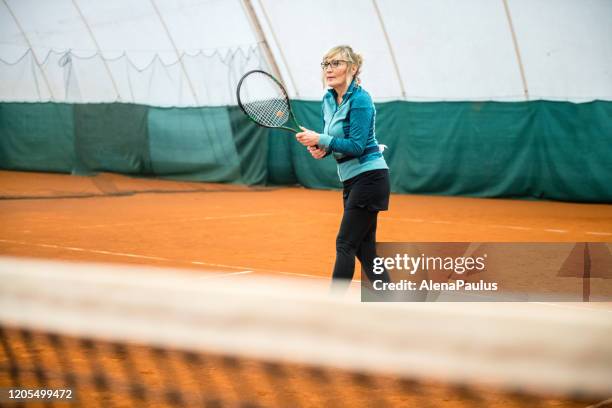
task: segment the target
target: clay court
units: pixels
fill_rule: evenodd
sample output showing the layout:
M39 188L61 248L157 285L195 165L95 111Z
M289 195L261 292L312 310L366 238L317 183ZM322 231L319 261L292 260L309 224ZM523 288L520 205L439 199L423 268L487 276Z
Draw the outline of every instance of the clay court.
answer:
M611 1L540 0L537 6L521 0L411 1L152 0L143 2L67 0L3 0L0 13L0 282L0 406L221 407L597 407L612 406L612 173L610 139L612 132ZM76 398L68 403L7 396L17 390L45 390L74 389ZM330 276L350 278L354 250L367 266L369 280L357 261L352 283ZM343 212L343 184L352 189ZM432 287L400 289L418 282Z
M321 280L329 279L334 257L334 238L341 215L340 192L313 190L297 187L249 187L240 185L195 183L145 179L109 174L86 177L54 174L2 172L0 178L2 188L0 253L5 256L181 268L203 276L213 276L234 283L262 275L304 277ZM375 403L409 406L475 406L524 406L535 402L523 396L473 385L468 391L432 381L415 383L387 377L357 377L341 370L313 371L306 366L284 366L283 383L271 383L275 368L253 360L244 360L237 365L223 356L210 355L204 368L192 362L174 372L184 388L221 396L223 404L237 404L241 401L257 401L264 406L330 406L365 406ZM546 242L609 241L612 236L612 207L608 205L532 201L403 195L394 194L390 211L380 216L379 241L483 241L487 242L538 241ZM125 395L116 389L106 392L82 387L88 406L131 405ZM580 407L593 401L539 396L538 406ZM103 357L98 362L110 377L121 377L122 357ZM147 387L158 389L168 371L152 368L144 376ZM91 368L83 365L87 358L74 351L67 354L79 373ZM15 346L15 351L22 362L32 361L32 351L24 346ZM43 345L38 351L44 360L54 361L53 353ZM570 304L560 307L607 309L605 304L581 305ZM132 351L146 361L151 349L134 347ZM19 345L19 333L8 331L7 338ZM171 353L168 358L171 364L181 359L181 354ZM99 350L111 350L113 345L102 343L97 346ZM195 372L206 378L205 384L193 377ZM334 391L328 394L321 391L325 386ZM245 386L236 387L235 377Z
M0 173L1 196L0 207L1 226L0 251L5 256L35 257L55 259L138 264L192 268L204 272L291 274L328 278L333 267L335 234L342 215L341 192L312 190L297 187L248 187L239 185L194 183L146 179L107 174L91 177L7 171ZM537 201L469 198L394 194L391 199L390 211L381 214L377 241L408 242L436 241L441 242L609 242L612 238L612 205Z

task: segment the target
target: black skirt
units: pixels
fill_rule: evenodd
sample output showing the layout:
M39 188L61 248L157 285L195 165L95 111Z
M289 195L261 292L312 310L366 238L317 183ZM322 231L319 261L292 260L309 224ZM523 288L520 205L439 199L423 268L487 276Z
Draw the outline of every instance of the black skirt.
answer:
M378 169L361 173L354 177L343 182L343 195L344 209L364 208L370 211L384 211L388 209L390 192L390 186L389 173L388 169Z

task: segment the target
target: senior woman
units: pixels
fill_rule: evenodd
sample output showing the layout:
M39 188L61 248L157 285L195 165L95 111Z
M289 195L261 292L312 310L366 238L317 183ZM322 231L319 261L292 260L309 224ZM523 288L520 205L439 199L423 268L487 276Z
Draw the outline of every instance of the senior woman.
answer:
M336 46L326 53L321 64L324 82L329 89L323 98L322 111L324 122L324 131L320 134L302 127L303 132L297 133L295 138L307 148L314 159L320 159L331 154L337 162L338 174L343 184L343 197L344 211L336 241L336 258L333 273L333 287L346 288L354 276L355 256L360 260L363 270L371 282L377 280L390 281L386 271L379 275L373 274L373 266L376 255L376 233L378 212L388 210L390 191L389 170L375 135L375 109L370 95L360 85L359 75L362 67L362 57L349 46Z

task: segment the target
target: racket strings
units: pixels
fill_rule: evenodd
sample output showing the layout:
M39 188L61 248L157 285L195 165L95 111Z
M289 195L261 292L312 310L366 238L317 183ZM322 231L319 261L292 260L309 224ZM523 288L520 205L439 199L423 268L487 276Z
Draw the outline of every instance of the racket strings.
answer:
M244 107L248 114L259 123L267 126L278 127L286 123L288 119L288 105L285 100L276 98L272 99L257 100L243 104Z
M239 97L243 108L248 115L259 124L270 127L282 127L289 119L289 114L290 110L288 101L280 86L270 78L264 75L251 75L243 81L240 90Z
M271 99L267 100L254 103L249 105L253 107L253 115L256 120L268 126L278 127L284 125L288 119L288 107L284 100L277 99Z

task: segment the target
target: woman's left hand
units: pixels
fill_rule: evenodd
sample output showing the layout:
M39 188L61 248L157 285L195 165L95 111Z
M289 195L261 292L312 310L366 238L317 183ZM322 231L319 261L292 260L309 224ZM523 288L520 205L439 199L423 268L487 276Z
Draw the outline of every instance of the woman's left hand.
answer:
M307 146L316 146L319 142L319 138L320 140L319 134L313 131L300 126L300 128L304 131L296 134L296 138L302 145Z
M313 158L317 159L321 159L325 157L327 153L328 152L324 149L323 149L316 147L310 146L307 148Z

